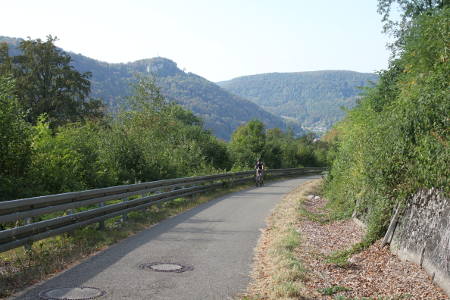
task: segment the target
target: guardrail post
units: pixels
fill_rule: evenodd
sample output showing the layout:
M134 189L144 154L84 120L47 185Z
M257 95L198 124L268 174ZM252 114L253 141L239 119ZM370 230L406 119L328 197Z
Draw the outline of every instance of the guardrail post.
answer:
M102 222L101 220L98 224L98 230L104 230L105 228L105 224L103 219ZM99 207L104 207L105 205L105 203L104 202L100 202L99 205Z
M32 249L33 242L30 241L25 244L24 243L24 248L26 252L31 251ZM32 223L32 218L26 218L25 220L25 224L27 224L27 225Z
M123 213L121 216L121 221L122 223L127 221L128 219L128 213ZM129 199L127 198L125 198L121 201L124 202L125 202Z
M129 214L126 213L122 214L121 219L121 221L122 223L127 221L128 217L128 215Z
M193 201L195 198L196 193L194 192L191 193L191 194L184 197L186 199L188 199L188 201ZM184 186L183 187L183 188L187 188L190 186L188 185Z
M71 215L75 212L74 211L73 209L69 209L67 210L66 210L64 215ZM73 236L73 232L67 232L68 237L69 236Z

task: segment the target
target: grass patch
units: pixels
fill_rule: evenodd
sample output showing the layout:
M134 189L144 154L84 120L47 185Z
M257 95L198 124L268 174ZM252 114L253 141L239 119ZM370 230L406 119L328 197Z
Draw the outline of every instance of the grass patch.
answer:
M292 283L292 285L294 281L300 280L305 278L306 270L302 265L300 261L296 257L294 251L300 244L300 235L294 228L290 228L283 232L282 231L280 238L274 246L272 253L273 257L277 260L278 264L279 271L274 278L276 279L276 282L281 283L281 289L287 291L284 283Z
M350 291L351 291L351 289L346 287L340 286L332 286L330 287L318 289L318 292L322 294L323 295L333 295L339 292Z
M326 213L316 213L309 211L303 207L299 210L300 215L301 215L307 218L308 220L319 223L323 225L331 222L332 221L333 221L328 212Z
M243 300L259 300L264 299L263 297L256 295L258 296L243 296L240 298L238 299Z
M352 264L348 261L351 256L364 250L368 248L368 247L373 243L368 240L363 240L363 241L355 244L350 248L348 249L337 251L333 253L327 257L327 263L331 263L343 268L349 267Z
M387 297L382 296L374 297L367 297L355 298L351 298L339 295L334 297L334 300L397 300L412 299L412 295L408 294L404 294L400 295Z
M304 217L311 221L319 223L323 225L331 222L335 220L327 207L322 209L323 212L312 212L306 209L305 205L301 205L299 209L299 214ZM312 195L322 195L323 184L317 184L309 187L308 192L307 194ZM302 202L306 201L306 198L302 198Z
M268 299L260 295L251 296L245 295L247 296L242 296L234 299L238 300L236 299L243 300L266 300Z
M282 252L282 253L286 255L291 253L295 248L299 246L300 242L300 235L295 229L291 228L283 238L281 242L278 246L278 250Z
M287 195L276 207L267 221L268 224L259 242L254 270L254 275L265 274L263 278L255 278L255 281L251 284L247 295L240 298L242 300L250 299L302 299L305 289L303 282L308 279L308 271L299 258L296 252L301 245L302 239L301 234L297 230L297 225L299 221L299 212L312 186L317 185L317 181L311 181L302 185ZM263 295L262 298L258 295Z
M297 294L293 292L293 287L296 287L297 293L299 289L296 281L303 280L306 276L306 270L301 263L296 257L294 251L300 244L300 234L293 228L284 228L282 231L278 232L278 238L275 242L269 254L270 254L273 259L276 263L276 269L273 276L274 281L276 282L275 293L278 297L285 296L290 297Z
M293 282L283 282L276 286L276 295L279 297L297 297L301 296L301 294L300 290L297 285Z
M135 211L128 213L126 221L122 222L121 216L116 217L106 220L104 230L98 230L98 224L93 224L77 230L39 241L34 243L31 250L27 251L21 247L0 253L0 297L6 297L24 288L47 278L53 274L63 270L68 266L97 252L111 245L167 218L178 214L206 202L229 193L239 191L253 186L252 181L248 184L228 187L218 191L207 193L191 198L180 198L160 204L155 205L141 211Z

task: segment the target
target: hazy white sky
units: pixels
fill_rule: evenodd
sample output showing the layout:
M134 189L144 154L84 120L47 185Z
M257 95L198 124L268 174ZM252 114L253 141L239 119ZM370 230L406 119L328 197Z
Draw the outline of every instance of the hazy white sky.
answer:
M213 81L227 80L238 76L272 72L292 72L339 69L370 72L386 68L389 53L386 49L387 36L381 33L381 18L376 12L377 0L121 0L12 0L1 3L0 26L0 36L44 38L49 34L59 37L57 45L67 50L107 62L126 62L159 56L174 60L180 67Z

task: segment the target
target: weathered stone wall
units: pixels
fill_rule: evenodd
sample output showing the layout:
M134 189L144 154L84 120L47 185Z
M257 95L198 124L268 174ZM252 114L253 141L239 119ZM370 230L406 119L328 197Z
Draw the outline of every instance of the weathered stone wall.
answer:
M443 193L436 189L420 191L410 198L406 207L401 214L390 243L391 251L397 254L400 258L415 262L420 265L432 276L434 281L440 286L450 295L450 199L444 197Z

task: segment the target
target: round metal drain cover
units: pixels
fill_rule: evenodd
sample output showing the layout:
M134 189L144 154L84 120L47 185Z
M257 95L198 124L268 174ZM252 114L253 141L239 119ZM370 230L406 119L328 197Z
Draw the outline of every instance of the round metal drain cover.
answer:
M54 300L82 300L93 299L97 298L106 294L105 292L97 288L89 287L73 287L69 288L57 288L44 291L38 294L41 299Z
M146 269L158 272L174 272L179 273L191 270L194 268L192 267L183 265L176 263L165 263L157 262L155 263L151 263L141 264L139 267L142 269Z

